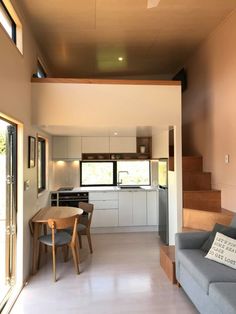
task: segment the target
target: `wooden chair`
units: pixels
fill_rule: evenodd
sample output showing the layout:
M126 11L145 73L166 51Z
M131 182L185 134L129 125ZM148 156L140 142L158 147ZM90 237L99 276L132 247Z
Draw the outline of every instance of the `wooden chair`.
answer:
M77 229L79 240L80 248L82 248L82 240L81 236L84 235L88 236L87 237L91 255L93 252L91 237L90 229L92 218L94 207L94 205L92 204L87 203L83 202L79 202L79 208L80 208L88 215L82 215L80 218L80 222L77 227ZM68 228L66 231L71 234L72 234L72 232L71 228Z
M94 205L89 203L81 202L79 202L79 208L81 208L85 213L86 211L87 215L81 217L81 223L79 223L77 229L79 238L80 248L82 248L82 241L81 237L82 235L86 235L87 237L91 255L93 252L91 237L90 229L91 225L94 207Z
M80 216L76 215L68 218L52 219L48 219L48 226L53 232L50 234L39 237L40 246L41 244L52 247L53 271L54 281L56 281L56 251L57 247L64 247L64 258L66 262L68 251L68 247L70 247L72 252L75 268L78 275L79 273L79 265L78 242L77 229L79 217ZM67 228L71 228L73 230L71 235L66 232L62 230ZM41 255L41 249L40 252Z

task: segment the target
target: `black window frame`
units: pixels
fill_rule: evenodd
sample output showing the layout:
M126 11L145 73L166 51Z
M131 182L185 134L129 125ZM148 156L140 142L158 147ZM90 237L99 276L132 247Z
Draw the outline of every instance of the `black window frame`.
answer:
M46 78L47 76L47 74L43 66L40 61L39 59L37 62L37 77L40 78ZM42 75L40 76L38 75L39 71Z
M11 22L12 30L12 36L10 37L16 45L16 39L17 41L16 34L16 24L14 20L8 10L3 1L4 0L0 0L0 4L9 18Z
M81 161L80 162L80 186L83 187L92 187L113 186L117 186L117 165L116 161L105 160L99 161L101 160L92 160L94 161L87 160L83 160ZM111 163L113 166L113 183L111 184L89 184L91 185L82 184L82 167L83 163Z
M40 176L42 184L40 188L38 184L39 182L39 180L37 180L37 185L38 193L40 193L46 190L46 142L45 138L38 136L37 139L37 173L38 177ZM38 161L39 163L39 156L41 160L41 170L39 174L39 172ZM40 142L41 147L40 154L39 153L38 146Z

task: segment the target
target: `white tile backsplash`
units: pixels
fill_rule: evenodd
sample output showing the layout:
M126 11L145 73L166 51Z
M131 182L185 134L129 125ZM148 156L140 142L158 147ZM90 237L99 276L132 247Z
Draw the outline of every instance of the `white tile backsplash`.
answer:
M59 187L66 186L71 186L78 187L80 184L79 162L80 161L53 161L53 185L54 189Z

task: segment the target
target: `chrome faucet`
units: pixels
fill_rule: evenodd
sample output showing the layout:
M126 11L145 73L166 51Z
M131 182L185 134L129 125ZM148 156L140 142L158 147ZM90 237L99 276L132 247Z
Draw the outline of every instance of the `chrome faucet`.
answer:
M126 173L128 176L129 172L127 171L119 171L118 174L118 182L117 183L118 185L122 184L122 179L120 179L120 174L122 173Z

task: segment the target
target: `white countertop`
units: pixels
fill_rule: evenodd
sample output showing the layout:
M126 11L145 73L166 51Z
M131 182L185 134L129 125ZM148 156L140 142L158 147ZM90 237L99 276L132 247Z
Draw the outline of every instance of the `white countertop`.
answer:
M133 188L121 189L120 187L114 186L107 186L109 187L103 186L105 187L75 187L73 190L69 191L60 191L60 193L63 192L61 193L67 192L65 193L82 192L98 192L109 191L113 192L128 191L156 191L158 188L155 186L141 186L141 188L139 189ZM59 188L55 188L57 189L51 191L52 192L59 192L56 190Z

